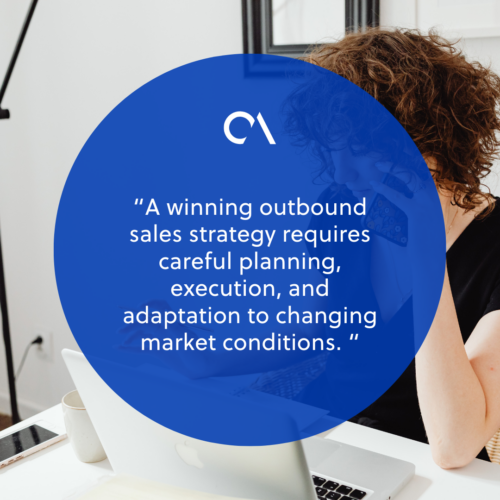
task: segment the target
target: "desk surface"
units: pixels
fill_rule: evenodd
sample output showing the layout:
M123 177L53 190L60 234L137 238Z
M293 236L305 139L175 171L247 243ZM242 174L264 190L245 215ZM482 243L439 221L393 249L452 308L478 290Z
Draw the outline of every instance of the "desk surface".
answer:
M375 430L346 422L331 431L327 438L412 462L416 465L416 476L397 497L397 500L436 500L447 499L460 500L500 498L500 466L482 461L475 460L465 468L449 471L442 470L432 461L429 446ZM63 500L102 477L112 474L112 469L108 460L93 464L80 463L73 453L68 439L0 470L0 497L11 500ZM37 420L43 420L62 424L62 408L58 405L0 433L0 437Z

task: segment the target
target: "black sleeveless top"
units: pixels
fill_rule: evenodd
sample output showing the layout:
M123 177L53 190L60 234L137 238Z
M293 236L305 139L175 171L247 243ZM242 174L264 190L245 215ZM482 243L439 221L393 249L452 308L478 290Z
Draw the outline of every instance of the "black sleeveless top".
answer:
M486 218L473 220L447 252L447 265L450 283L464 344L481 318L490 312L500 309L500 199L497 197L494 209ZM350 421L424 443L428 442L419 406L416 382L415 362L414 359L397 381L377 400L367 408L354 417ZM412 308L411 296L390 321L398 323L398 317L404 308ZM477 458L490 461L485 447ZM328 381L324 378L317 381L327 391Z

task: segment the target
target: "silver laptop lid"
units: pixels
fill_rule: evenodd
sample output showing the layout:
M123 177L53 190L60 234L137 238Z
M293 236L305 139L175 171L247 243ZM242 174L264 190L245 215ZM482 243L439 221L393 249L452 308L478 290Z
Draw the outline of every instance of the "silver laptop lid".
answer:
M87 409L115 473L133 475L185 488L222 495L265 500L314 500L316 497L301 442L259 447L241 447L215 444L191 438L167 429L141 414L116 395L99 376L81 353L65 349L62 354L75 384Z

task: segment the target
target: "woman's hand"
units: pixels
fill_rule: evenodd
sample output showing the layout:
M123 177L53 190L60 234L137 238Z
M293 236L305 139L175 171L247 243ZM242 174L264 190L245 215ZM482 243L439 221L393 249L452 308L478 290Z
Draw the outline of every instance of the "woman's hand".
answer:
M434 195L435 185L431 177L423 182L418 179L417 175L412 172L401 167L393 167L393 164L389 162L379 162L374 165L382 172L389 173L397 177L405 183L413 194L417 203L414 207L412 203L413 198L409 200L403 195L380 182L373 181L372 183L374 190L385 196L390 201L403 210L409 217L418 216L418 212L414 211L419 203L424 203L431 207ZM488 204L487 200L480 206L477 211L472 211L468 214L464 214L463 210L452 202L452 197L451 193L446 193L439 189L437 189L442 211L446 236L446 250L448 250L464 228L460 220L464 215L466 219L465 226L472 221L478 211L482 211ZM428 166L430 167L435 163L429 159ZM452 231L452 228L457 230Z
M385 266L384 272L378 271L375 275L374 290L378 286L380 290L377 297L380 304L385 302L387 311L395 311L391 303L398 300L402 293L413 295L414 323L417 349L425 337L433 317L421 313L431 310L429 300L439 300L439 290L436 290L436 281L444 279L445 248L443 216L435 186L430 174L423 178L406 168L387 162L378 162L374 165L383 173L393 175L406 185L408 195L398 191L381 182L371 181L374 190L384 196L408 217L408 242L405 248L379 237L375 237L372 256L373 268ZM439 252L439 244L442 244L442 253ZM385 308L381 308L383 315ZM393 269L387 269L388 265Z
M443 196L437 192L442 209L441 211L437 211L436 187L430 173L425 180L409 169L394 164L390 162L378 162L374 164L379 170L385 174L389 174L401 180L407 187L411 197L407 196L383 183L374 180L370 182L374 190L384 196L392 203L403 211L408 216L409 227L408 248L413 255L422 248L422 245L428 237L426 221L435 220L437 216L440 220L448 215L448 211L444 213L444 207L446 203Z

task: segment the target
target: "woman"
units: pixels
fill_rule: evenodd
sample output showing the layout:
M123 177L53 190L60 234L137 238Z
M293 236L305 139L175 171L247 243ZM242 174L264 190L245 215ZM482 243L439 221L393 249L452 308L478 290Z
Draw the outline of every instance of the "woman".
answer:
M175 353L167 357L161 352L149 353L191 378L234 375L265 372L252 388L328 410L332 416L345 419L362 410L362 391L366 401L373 401L380 391L368 393L371 380L379 376L381 363L392 363L402 375L380 398L356 416L352 421L430 444L435 461L443 468L461 467L477 456L489 460L484 446L500 426L500 208L494 198L481 191L481 181L490 171L498 143L496 135L500 128L497 110L500 99L500 80L491 70L469 62L450 44L434 35L424 36L416 32L375 30L348 36L336 43L319 46L305 60L337 73L372 95L397 118L408 134L396 125L401 134L389 138L385 127L374 122L385 113L371 113L373 99L323 70L298 87L284 104L287 129L301 144L315 151L330 179L321 202L339 195L352 203L380 192L409 217L408 249L414 251L410 260L403 249L377 236L369 244L346 246L355 273L337 273L330 300L336 301L335 292L343 294L332 309L307 302L307 297L297 298L304 311L344 310L357 310L359 289L367 290L365 311L379 310L382 319L385 346L395 342L399 356L386 356L380 361L379 332L364 335L364 359L356 348L341 350L342 355L302 360L292 356L267 356L260 352ZM418 262L416 269L431 269L441 280L441 263L418 261L428 254L412 242L426 242L425 226L412 224L412 217L431 192L437 202L433 179L438 188L446 230L447 272L438 309L427 337L414 362L414 337L408 333L420 316L411 312L418 299L418 276L411 276L406 261ZM125 326L123 347L130 350L145 330L149 337L163 338L166 332L158 325L130 325ZM410 185L416 177L407 177L407 168L417 174L412 201L379 181L389 172ZM264 327L264 333L271 331L312 336L313 325L293 324ZM309 250L311 254L336 255L326 244ZM332 125L342 140L348 136L347 145L332 144ZM166 301L149 302L151 309L170 311ZM330 220L314 216L312 226L330 227ZM186 325L169 325L169 334L185 333ZM346 87L354 88L353 99L345 98ZM355 119L344 121L341 113ZM421 234L411 234L418 226ZM341 337L340 327L334 336ZM328 113L333 108L338 116Z
M500 211L499 202L481 190L483 178L490 172L497 148L500 123L497 113L500 100L500 78L478 63L469 63L453 45L434 34L425 35L409 30L377 30L347 36L339 42L319 46L304 60L343 76L373 96L398 119L418 147L432 173L440 197L446 229L447 269L438 309L427 337L416 358L396 383L381 397L352 421L430 444L435 463L444 468L462 467L476 457L489 460L484 446L500 427ZM325 170L330 172L336 188L343 187L359 198L378 191L405 212L407 198L378 181L384 172L398 173L389 162L373 162L368 168L354 168L345 156L356 154L352 149L333 150L323 147L321 154ZM384 295L373 288L383 316L387 322L396 314L401 304L384 303ZM378 251L375 243L371 252Z

